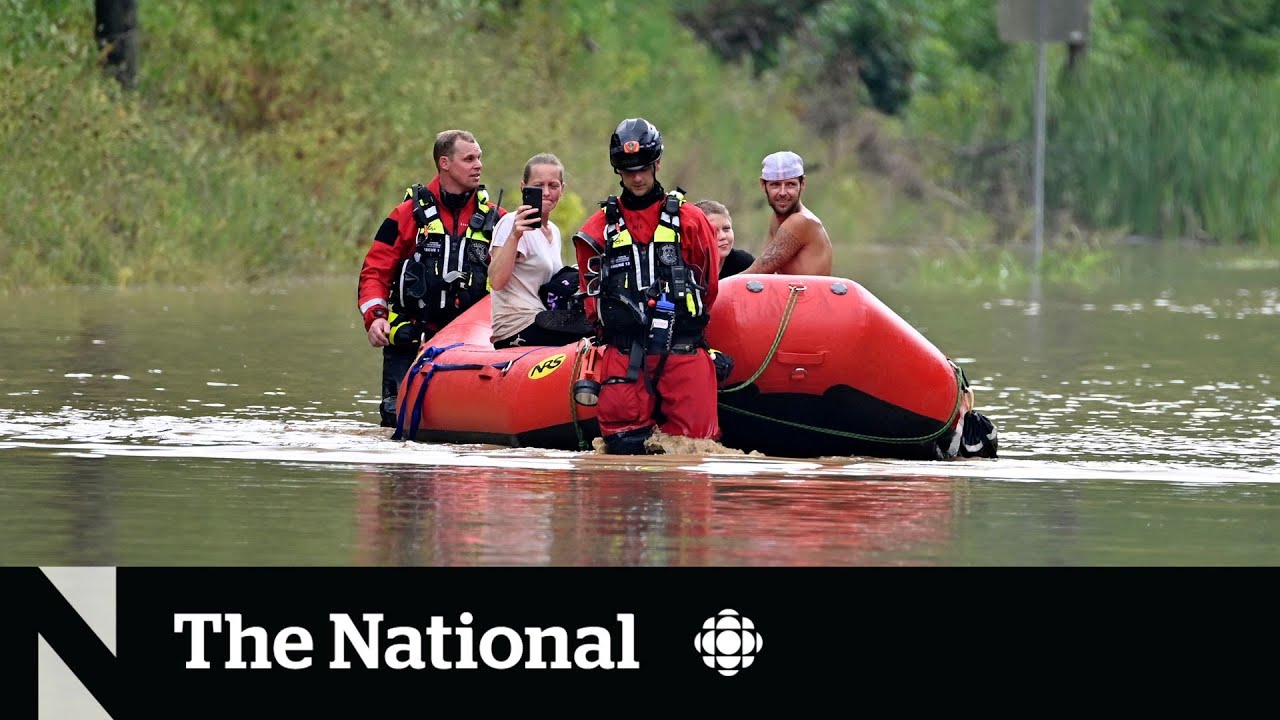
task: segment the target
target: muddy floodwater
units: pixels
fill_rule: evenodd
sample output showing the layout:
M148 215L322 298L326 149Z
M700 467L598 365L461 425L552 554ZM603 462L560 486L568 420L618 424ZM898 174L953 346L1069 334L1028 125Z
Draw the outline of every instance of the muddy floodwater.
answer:
M190 290L165 288L9 295L0 318L0 562L39 565L1271 565L1280 560L1280 411L1275 375L1280 349L1280 264L1237 251L1131 248L1095 287L1044 285L1037 294L914 284L902 258L868 252L843 273L866 287L966 369L982 410L1000 429L1000 459L929 463L850 457L787 459L736 454L611 457L584 452L394 442L377 423L378 352L368 347L355 310L353 277L265 287Z

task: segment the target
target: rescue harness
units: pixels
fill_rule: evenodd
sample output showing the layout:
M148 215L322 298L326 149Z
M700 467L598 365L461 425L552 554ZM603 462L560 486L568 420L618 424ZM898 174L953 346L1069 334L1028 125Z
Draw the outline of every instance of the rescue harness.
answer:
M402 262L393 282L392 299L399 309L416 321L443 326L490 292L488 273L489 250L499 205L491 203L485 186L481 185L476 189L477 208L468 221L464 233L452 235L446 231L434 195L421 184L415 184L406 190L405 200L412 200L417 233L414 252Z
M602 329L602 341L630 355L626 377L609 378L605 383L635 382L643 375L646 385L660 406L661 399L656 387L669 354L692 354L699 348L707 349L704 332L709 319L703 296L705 288L684 260L681 248L680 206L685 202L683 189L677 188L665 196L652 241L646 244L635 242L622 215L617 196L611 195L601 204L605 212L604 243L583 232L576 233L574 239L592 249L585 274L587 296L596 298L598 322ZM656 355L660 358L651 377L643 373L645 355Z

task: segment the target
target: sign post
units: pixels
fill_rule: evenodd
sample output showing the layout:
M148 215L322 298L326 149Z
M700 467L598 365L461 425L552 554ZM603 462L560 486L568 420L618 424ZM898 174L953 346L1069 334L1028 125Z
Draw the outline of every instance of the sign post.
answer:
M1033 272L1038 276L1042 257L1044 217L1044 172L1046 141L1046 98L1045 43L1049 41L1080 43L1087 33L1089 17L1089 0L1000 0L997 9L998 28L1001 39L1007 42L1034 41L1036 45L1036 78L1034 108L1035 135L1033 181L1033 193L1035 208Z

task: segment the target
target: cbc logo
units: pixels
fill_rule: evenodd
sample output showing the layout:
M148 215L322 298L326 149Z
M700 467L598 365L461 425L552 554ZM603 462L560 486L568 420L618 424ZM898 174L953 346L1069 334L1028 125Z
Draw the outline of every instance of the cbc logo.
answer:
M752 621L731 609L724 609L714 617L709 618L704 622L702 631L695 636L695 647L702 655L705 664L725 676L735 675L739 670L750 666L762 646L762 635L756 631Z

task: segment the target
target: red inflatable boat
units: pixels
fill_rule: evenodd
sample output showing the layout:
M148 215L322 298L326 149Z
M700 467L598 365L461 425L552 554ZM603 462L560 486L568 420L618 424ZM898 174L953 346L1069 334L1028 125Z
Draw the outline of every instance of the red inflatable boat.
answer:
M722 280L707 334L711 346L732 356L735 367L720 393L721 442L727 447L789 457L864 455L908 459L942 459L957 455L962 418L970 403L958 368L921 334L860 285L848 279L820 276L738 275ZM560 347L526 347L495 350L490 343L490 303L487 297L433 337L406 376L399 397L397 437L430 442L473 443L584 450L599 433L592 408L575 403L571 389L578 378L592 376L597 349L587 340Z

